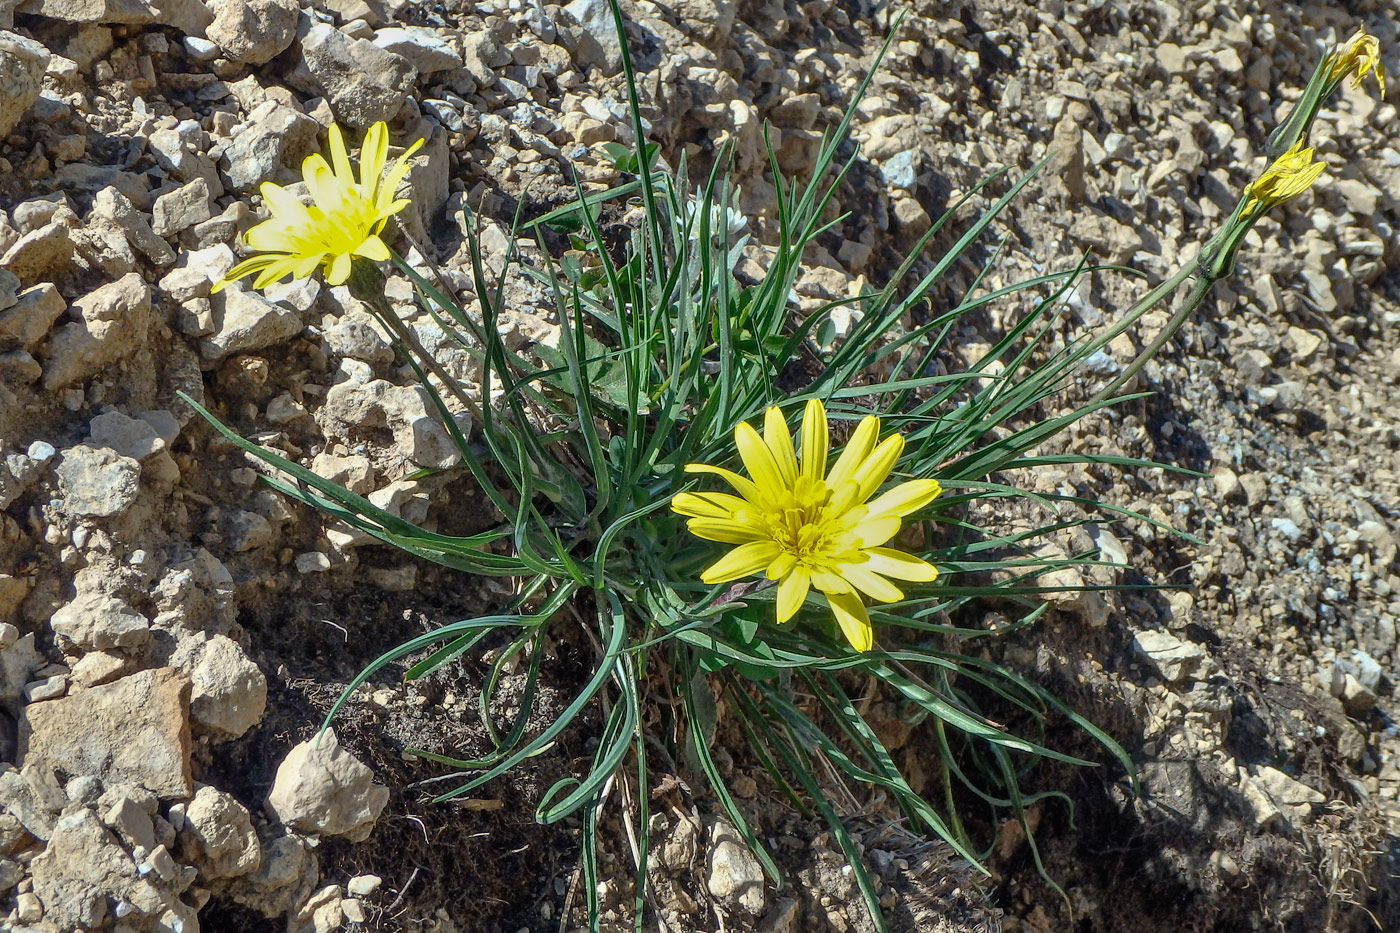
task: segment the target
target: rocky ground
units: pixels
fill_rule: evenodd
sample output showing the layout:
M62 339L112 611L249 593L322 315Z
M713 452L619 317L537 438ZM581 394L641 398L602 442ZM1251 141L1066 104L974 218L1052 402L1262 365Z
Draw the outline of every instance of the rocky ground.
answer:
M341 688L362 665L403 638L501 603L500 590L390 553L279 498L174 395L185 390L237 428L408 517L471 531L491 520L462 479L407 477L450 456L446 438L365 310L343 290L306 282L260 294L209 287L234 262L262 180L290 182L333 119L357 129L388 119L396 140L428 139L412 170L406 235L451 276L463 274L462 205L485 218L485 249L499 255L511 217L537 215L572 192L571 165L590 186L618 179L601 143L629 140L612 26L601 2L292 0L0 0L0 762L0 917L14 930L551 930L577 922L576 826L538 827L529 819L540 793L588 751L587 723L488 795L451 807L429 804L440 769L403 753L409 746L465 757L484 749L471 669L402 687L390 672L356 696L326 741L306 743ZM1038 842L1065 901L1042 880L1015 825L981 827L996 841L990 884L890 822L881 801L846 795L895 930L1358 930L1400 928L1400 760L1392 718L1399 602L1400 427L1396 108L1370 85L1341 94L1313 128L1329 173L1250 236L1240 266L1145 376L1155 395L1081 424L1056 450L1151 457L1203 473L1048 469L1018 482L1105 499L1197 536L1199 545L1131 520L1092 542L1136 568L1124 581L1174 586L1073 599L1003 647L1004 660L1049 684L1120 739L1140 765L1145 794L1134 799L1113 769L1038 773L1077 802L1034 807ZM1049 173L1007 213L1004 279L1069 266L1084 249L1160 278L1191 258L1263 163L1256 153L1324 47L1365 24L1394 72L1395 10L1378 3L942 2L915 2L853 126L862 155L837 199L852 215L817 248L796 295L803 308L880 283L932 216L994 166L1053 156ZM719 144L732 142L743 204L761 244L774 203L761 130L766 120L783 171L801 174L872 60L893 11L865 2L627 4L649 122L664 159L706 168ZM785 890L764 889L712 802L676 785L655 807L657 930L865 931L858 895L821 827L790 815L750 760L721 761L792 879ZM1111 320L1141 287L1126 277L1100 276L1071 299L1066 331ZM558 709L592 657L585 643L556 645L538 715ZM619 835L605 853L603 891L613 921L630 906L631 857ZM930 736L890 716L886 736L909 768L933 774ZM520 288L510 340L543 339L551 313L540 294ZM995 339L1012 306L956 334L956 355ZM1099 360L1110 374L1166 319L1162 312ZM1098 756L1073 729L1057 728L1054 744Z

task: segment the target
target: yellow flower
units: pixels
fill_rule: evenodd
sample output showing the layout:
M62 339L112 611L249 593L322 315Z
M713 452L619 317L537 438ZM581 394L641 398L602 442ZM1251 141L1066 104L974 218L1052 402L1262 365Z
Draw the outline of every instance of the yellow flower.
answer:
M260 253L235 266L214 288L215 292L239 278L258 272L252 287L261 289L289 274L301 279L324 266L327 284L340 285L349 277L354 257L377 261L389 260L389 250L379 235L387 220L410 202L406 199L395 199L394 194L408 167L408 160L423 143L419 139L400 156L384 176L389 139L387 125L382 121L368 128L360 153L360 183L356 183L339 126L333 125L329 132L331 164L321 154L313 154L303 162L303 177L313 203L308 205L282 186L268 182L261 185L261 193L272 218L246 231L244 243Z
M1359 88L1365 76L1374 69L1381 97L1385 96L1385 78L1384 69L1380 61L1379 43L1376 37L1369 35L1364 28L1359 28L1355 35L1341 46L1329 53L1330 65L1328 76L1330 81L1338 81L1348 74L1352 76L1354 88Z
M1325 168L1325 162L1313 160L1314 148L1303 149L1301 138L1286 152L1281 155L1265 170L1263 174L1246 188L1244 215L1252 215L1257 209L1264 211L1301 193L1313 184Z
M777 407L767 409L763 436L745 422L734 430L738 452L752 479L707 464L688 464L686 472L718 474L739 493L680 493L672 500L673 511L689 517L688 530L701 538L739 545L701 574L705 584L723 583L761 572L777 582L777 622L786 622L797 612L813 586L822 592L849 642L859 651L870 650L874 636L861 594L889 603L904 596L888 578L924 582L936 580L937 568L919 558L883 545L899 531L902 518L927 505L941 493L936 479L907 481L867 502L889 475L903 450L903 438L895 434L876 444L881 424L873 415L863 419L830 472L826 471L830 431L822 402L808 401L801 429L799 463L786 422Z

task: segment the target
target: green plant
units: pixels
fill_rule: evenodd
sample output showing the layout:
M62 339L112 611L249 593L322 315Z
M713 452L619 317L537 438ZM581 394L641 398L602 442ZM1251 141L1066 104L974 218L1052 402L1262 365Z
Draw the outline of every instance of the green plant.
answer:
M825 794L818 758L848 780L885 791L913 827L944 839L974 865L979 859L954 802L959 791L1025 823L1026 807L1056 791L1026 791L1025 777L1040 758L1090 766L1040 740L1048 717L1068 719L1095 739L1133 776L1132 763L1120 745L1032 680L987 659L978 644L1000 634L951 621L971 602L992 597L1019 613L1011 629L1033 624L1047 610L1035 581L1050 571L1099 564L1094 552L1051 560L1036 556L1033 545L1067 527L1150 517L1065 494L1033 494L1007 482L1017 471L1073 461L1147 470L1156 464L1116 457L1039 456L1031 451L1092 412L1137 396L1118 391L1187 318L1228 264L1186 264L1109 326L1052 349L1058 314L1082 275L1104 268L1083 261L1066 270L982 292L982 284L1000 254L993 249L963 296L941 311L928 308L954 265L972 263L979 243L1040 167L1012 181L1003 170L988 177L935 221L886 286L851 302L861 315L843 340L815 339L840 301L796 320L788 300L807 246L844 217L828 218L827 208L856 157L837 161L854 109L824 138L813 174L804 185L784 181L775 161L777 239L764 277L744 287L733 273L740 243L730 222L734 194L722 155L694 194L683 160L674 173L659 169L653 145L612 154L635 179L539 216L526 229L564 231L571 249L524 266L514 239L501 269L489 275L472 231L472 275L479 316L470 315L430 274L390 251L389 262L415 285L422 306L453 342L480 361L481 384L471 393L448 375L385 301L382 270L362 256L353 260L347 283L373 310L417 374L480 492L507 518L497 530L463 537L428 532L231 431L194 407L232 441L288 478L264 477L276 489L403 551L469 573L520 580L518 599L500 613L453 623L400 645L368 665L329 714L378 670L409 659L405 677L413 680L491 641L479 715L495 746L490 755L472 761L419 752L471 777L437 799L461 797L543 751L594 702L603 713L596 753L584 774L559 782L538 802L537 818L549 823L577 814L582 820L582 870L590 925L598 925L596 845L600 807L620 782L631 787L623 818L638 841L634 911L639 930L646 906L649 759L643 724L648 687L659 684L676 702L656 710L671 760L691 762L776 884L782 876L727 787L709 749L722 697L754 755L799 809L815 811L828 823L878 926L882 925L876 894L836 804ZM817 402L837 422L876 416L903 431L896 475L910 483L936 481L943 494L921 500L900 545L940 570L868 614L880 638L853 651L824 603L811 594L796 611L796 623L773 624L775 589L754 583L703 585L700 573L717 555L671 509L677 495L707 488L686 473L687 464L738 464L734 429L775 408L774 431ZM938 805L915 793L851 695L851 685L873 680L931 727L940 751L943 798ZM1172 322L1126 371L1066 414L1042 418L1042 406L1076 382L1085 361L1196 276ZM556 719L537 733L529 730L547 639L578 616L586 618L594 671ZM511 350L499 336L506 281L513 272L534 276L556 297L558 346L535 353ZM1030 308L965 371L943 374L934 365L962 316L1014 296ZM1051 515L1041 526L1002 533L976 525L970 506L983 499L1024 498ZM366 214L348 166L338 155L334 174L340 181L302 227L335 230L337 211L382 223L383 205ZM597 212L609 200L637 198L642 218L618 258L606 247ZM304 275L353 251L303 235L276 260ZM527 675L517 714L498 724L492 715L503 672L522 658ZM1232 261L1240 225L1283 200L1250 187L1220 240ZM907 280L933 239L962 222L954 242L913 282ZM978 705L985 697L1018 712L1026 734L1013 734ZM644 140L632 60L622 47L635 139ZM1269 170L1276 180L1314 170L1298 165L1295 146ZM1091 506L1112 518L1055 518L1058 505ZM798 361L808 368L791 393L777 388ZM454 412L471 411L478 434L464 436ZM976 197L992 202L968 221L956 219Z

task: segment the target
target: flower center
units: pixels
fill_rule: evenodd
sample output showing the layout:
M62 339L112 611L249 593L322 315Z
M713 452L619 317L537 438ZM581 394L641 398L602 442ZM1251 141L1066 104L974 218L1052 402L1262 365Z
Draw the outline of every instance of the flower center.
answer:
M824 562L838 524L828 508L831 498L830 491L823 480L799 477L793 488L765 516L771 539L803 565L810 566Z

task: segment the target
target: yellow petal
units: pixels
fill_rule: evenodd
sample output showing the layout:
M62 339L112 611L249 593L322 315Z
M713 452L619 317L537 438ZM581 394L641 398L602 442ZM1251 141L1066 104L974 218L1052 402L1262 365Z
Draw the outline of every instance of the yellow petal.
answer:
M381 216L386 216L395 213L408 203L408 199L394 200L399 184L411 167L410 158L423 146L423 140L419 139L400 155L381 184L377 197L372 200Z
M763 440L771 453L781 475L783 486L790 489L797 480L797 462L793 447L791 435L781 411L777 406L771 406L766 410Z
M827 478L828 487L836 487L853 478L857 469L874 447L879 431L880 423L877 417L867 416L860 422Z
M780 580L793 571L797 562L795 555L790 551L782 550L766 568L765 575L771 580Z
M731 485L743 498L756 507L761 507L762 501L762 495L757 486L750 480L730 470L705 464L686 464L685 471L689 473L710 474L719 476Z
M364 199L372 204L376 202L380 181L383 175L389 142L387 124L381 121L372 125L366 133L360 150L360 194Z
M762 540L771 540L765 528L732 519L694 518L687 523L688 530L693 534L704 539L726 543L741 544Z
M810 588L810 575L806 568L798 566L783 578L777 587L776 606L776 621L781 624L790 620L804 602Z
M327 284L334 286L342 284L348 279L352 268L352 257L347 253L342 253L335 256L331 261L330 268L326 276Z
M390 252L380 237L376 235L369 236L355 248L353 255L374 261L386 261L390 259Z
M810 571L811 583L825 593L829 595L833 593L844 593L851 592L851 586L845 579L834 573L824 569L812 568Z
M916 582L931 582L937 579L938 571L933 565L913 555L895 549L882 547L873 547L866 551L868 559L864 566L873 572L898 579Z
M729 518L741 509L747 510L750 505L747 500L724 493L710 492L683 492L675 495L672 500L671 507L674 512L687 516L709 518Z
M893 434L878 445L857 469L853 478L859 487L859 501L863 502L871 496L887 478L903 451L904 441L901 435Z
M727 582L761 572L768 566L779 551L779 546L771 541L756 541L742 544L731 551L702 573L701 580L707 584Z
M807 402L801 429L801 474L813 480L824 478L829 442L829 429L825 409L820 400L812 399Z
M908 481L888 490L876 499L868 503L869 515L873 517L903 517L921 509L937 498L942 489L936 480L926 479Z
M773 502L781 501L789 487L784 483L782 473L770 450L754 428L746 423L740 423L735 429L735 439L740 457L758 489L765 498Z
M332 124L328 132L328 142L335 176L345 185L354 185L354 176L350 163L342 132L337 124Z
M858 595L851 593L836 593L826 592L826 598L840 627L855 651L864 652L870 650L873 644L873 633L866 608Z
M892 583L871 570L866 563L844 563L837 566L837 572L856 589L872 598L885 602L892 602L903 598L903 593Z
M879 517L867 517L848 529L840 536L843 543L857 549L865 549L881 545L890 540L901 528L901 518L889 516Z

